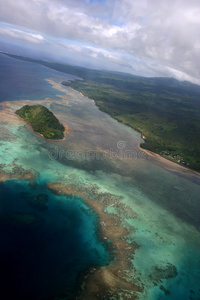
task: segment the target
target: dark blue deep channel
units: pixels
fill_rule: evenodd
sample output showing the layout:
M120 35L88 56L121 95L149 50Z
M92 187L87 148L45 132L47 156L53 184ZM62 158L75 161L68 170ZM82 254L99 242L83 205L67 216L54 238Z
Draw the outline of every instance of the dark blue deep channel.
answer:
M27 181L10 180L0 184L0 283L1 299L27 299L31 300L60 299L68 299L68 297L77 293L77 280L81 272L84 272L90 265L102 265L108 263L109 256L104 244L99 242L97 236L97 224L96 215L84 204L80 198L71 199L64 196L58 196L52 193L43 185L35 185L30 187Z

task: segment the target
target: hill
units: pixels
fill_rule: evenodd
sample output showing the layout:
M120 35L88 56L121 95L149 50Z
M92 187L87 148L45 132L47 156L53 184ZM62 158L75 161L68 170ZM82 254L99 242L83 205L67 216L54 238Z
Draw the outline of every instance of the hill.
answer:
M48 139L63 139L64 137L64 133L65 129L64 127L55 116L54 114L45 107L41 105L32 105L34 106L25 105L20 109L16 111L16 114L23 118L24 119L30 122L30 124L33 130L43 135L43 137L47 138Z

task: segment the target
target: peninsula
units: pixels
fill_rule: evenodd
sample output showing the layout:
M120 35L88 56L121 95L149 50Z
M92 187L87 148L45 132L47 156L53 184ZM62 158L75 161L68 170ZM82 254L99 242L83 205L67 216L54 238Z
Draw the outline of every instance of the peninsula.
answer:
M41 134L44 138L48 139L52 139L56 140L64 138L64 134L65 128L59 121L51 111L47 108L41 105L36 105L28 106L30 105L25 105L20 109L15 112L18 115L22 118L28 121L34 131Z

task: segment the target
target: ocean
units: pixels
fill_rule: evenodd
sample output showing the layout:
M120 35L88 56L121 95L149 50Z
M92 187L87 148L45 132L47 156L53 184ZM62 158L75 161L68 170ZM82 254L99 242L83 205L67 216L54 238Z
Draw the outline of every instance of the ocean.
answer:
M52 88L50 84L43 79L54 77L52 78L56 78L68 80L68 78L74 78L74 76L70 76L66 74L62 77L62 73L49 69L43 66L28 62L24 61L20 61L2 54L0 52L0 71L1 69L0 78L0 102L22 100L38 100L50 97L55 97L53 98L58 99L56 90ZM62 91L59 94L63 95Z
M97 241L97 222L96 217L88 207L78 198L75 199L64 196L56 196L40 184L30 187L27 182L21 181L8 181L0 185L1 202L0 205L0 232L1 242L0 251L1 279L0 283L2 295L6 295L8 299L49 299L61 295L71 295L78 286L77 275L85 271L89 266L105 264L109 257L104 244Z
M94 102L68 87L61 87L62 80L69 79L70 75L52 71L35 64L5 57L1 53L0 61L4 71L0 73L1 78L7 79L0 89L0 100L13 102L7 106L9 114L2 114L0 125L0 163L1 171L12 175L31 171L36 177L32 185L27 181L10 179L0 184L0 238L1 288L7 296L19 295L19 299L68 299L78 293L87 270L91 267L96 269L100 266L106 266L113 257L108 240L100 238L100 216L91 209L80 195L75 197L62 194L55 194L47 188L48 183L53 182L61 183L63 188L69 184L83 189L87 199L99 199L99 205L108 203L104 211L110 219L117 217L119 226L125 228L128 233L127 242L131 245L135 243L140 247L129 257L130 268L127 272L127 280L134 282L142 289L137 294L138 299L145 300L184 299L200 300L200 234L199 230L200 210L200 176L193 172L157 159L146 154L138 149L138 144L143 141L140 134L113 119L98 109ZM69 127L72 133L66 135L66 140L59 142L47 141L30 130L27 124L17 118L12 112L23 105L39 100L54 112L61 122ZM25 91L18 83L27 79L33 84L27 84ZM44 79L52 79L62 91L56 89ZM121 290L119 299L129 299L122 297L126 290ZM15 74L21 74L15 82ZM12 84L12 90L8 90Z

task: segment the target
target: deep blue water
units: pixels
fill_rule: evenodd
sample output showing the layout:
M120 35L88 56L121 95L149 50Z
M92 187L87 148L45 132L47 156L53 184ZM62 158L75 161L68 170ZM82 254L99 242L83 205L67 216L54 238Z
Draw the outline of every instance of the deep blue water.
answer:
M0 102L10 101L17 100L40 100L44 99L48 97L57 98L55 94L64 94L61 92L59 92L51 87L51 85L44 79L47 79L61 75L64 76L62 73L49 69L37 64L19 60L0 54ZM69 76L66 74L64 78L67 80Z
M96 217L83 203L80 198L72 199L62 196L57 196L46 189L44 185L37 185L30 187L28 183L24 181L10 181L0 184L0 193L1 197L0 206L0 287L2 299L30 299L54 299L55 296L73 294L76 290L77 278L80 272L86 270L88 266L105 264L108 259L108 255L104 244L100 243L97 238Z

